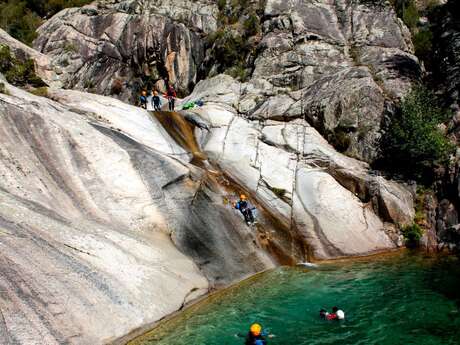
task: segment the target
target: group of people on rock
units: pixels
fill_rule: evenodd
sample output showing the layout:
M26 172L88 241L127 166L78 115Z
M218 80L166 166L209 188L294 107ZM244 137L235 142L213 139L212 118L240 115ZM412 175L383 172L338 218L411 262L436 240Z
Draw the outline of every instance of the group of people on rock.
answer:
M151 95L151 104L155 111L161 111L162 104L160 95L158 91L156 90L151 91L143 90L139 98L139 103L142 108L147 109L148 100ZM168 100L169 111L175 111L175 103L177 96L177 94L172 84L169 85L166 92L163 96Z
M263 330L262 326L257 323L253 323L250 327L249 331L246 336L245 345L267 345L267 338L275 337L274 335L269 333L267 330ZM329 321L335 320L339 321L345 319L345 314L342 310L335 306L334 306L331 313L327 312L327 310L323 309L320 310L320 318L323 320L331 320Z

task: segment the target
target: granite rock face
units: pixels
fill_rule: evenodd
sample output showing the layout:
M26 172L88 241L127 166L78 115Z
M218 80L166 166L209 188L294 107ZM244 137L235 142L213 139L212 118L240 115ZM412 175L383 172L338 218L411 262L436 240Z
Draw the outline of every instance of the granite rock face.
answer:
M32 95L8 85L6 94L0 94L0 177L0 253L1 269L0 279L1 299L0 342L24 344L100 344L123 335L140 326L156 321L180 308L186 302L207 292L273 266L278 260L265 252L236 212L222 202L223 192L220 185L208 180L203 171L188 164L189 155L171 139L159 123L146 112L113 99L71 91L57 90L49 93L56 101Z
M62 11L39 28L39 36L34 43L36 49L52 58L52 63L61 69L61 81L66 88L91 90L104 95L112 94L126 100L133 100L133 94L137 93L147 80L151 83L158 83L157 88L164 89L163 79L168 79L182 93L187 93L197 81L198 69L204 58L204 43L201 34L214 30L216 26L215 15L217 6L207 2L203 3L190 1L134 1L102 1L80 8L73 8Z
M409 32L390 6L354 1L323 1L307 2L299 0L288 1L268 0L265 8L264 35L261 41L252 79L264 79L265 100L255 101L250 109L245 109L254 116L266 119L293 118L305 118L310 123L339 150L359 159L371 162L377 157L376 143L381 135L382 120L391 114L388 110L393 101L405 95L412 83L420 77L421 68L414 54ZM256 98L248 90L248 97Z
M210 124L211 131L199 131L198 135L204 151L212 162L246 189L262 207L308 246L310 254L317 258L329 258L352 255L360 255L394 247L401 243L391 224L409 224L414 216L412 196L408 189L371 172L367 164L339 153L303 118L285 122L272 120L246 119L238 115L237 109L243 102L235 91L245 87L228 76L221 75L199 83L188 99L203 99L208 104L194 112Z
M240 92L245 96L239 110L242 114L259 119L304 118L341 152L370 163L377 157L382 122L391 115L394 102L406 94L413 82L419 79L422 70L413 52L410 33L388 4L347 0L306 2L302 0L283 1L267 0L260 17L262 32L256 41L257 47L248 83ZM34 47L53 58L54 63L61 66L68 77L62 75L64 85L71 88L90 89L103 94L119 93L118 98L134 101L134 94L146 83L156 83L156 87L163 91L165 77L173 82L181 93L187 94L200 79L206 77L204 63L213 59L207 47L207 38L219 28L219 11L214 1L171 1L106 1L79 9L66 10L55 16L41 27ZM118 84L118 90L113 88L114 83Z

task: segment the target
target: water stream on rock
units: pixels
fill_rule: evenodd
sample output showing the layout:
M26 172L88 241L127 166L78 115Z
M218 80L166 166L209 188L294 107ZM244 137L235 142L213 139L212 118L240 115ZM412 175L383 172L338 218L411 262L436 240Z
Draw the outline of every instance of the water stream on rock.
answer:
M150 333L134 341L129 345L219 345L244 344L244 340L235 335L245 332L249 324L257 320L277 336L269 341L270 345L368 344L416 344L420 345L443 344L459 344L460 334L460 261L453 257L426 257L409 253L399 253L395 255L349 261L321 264L317 269L295 268L280 268L261 275L209 298L159 326ZM329 309L335 305L341 306L347 314L344 322L329 322L318 319L318 310L323 307Z
M205 155L202 152L196 140L194 133L194 126L188 121L178 112L157 111L152 113L158 120L168 133L180 146L193 155L194 162L205 160L207 159Z

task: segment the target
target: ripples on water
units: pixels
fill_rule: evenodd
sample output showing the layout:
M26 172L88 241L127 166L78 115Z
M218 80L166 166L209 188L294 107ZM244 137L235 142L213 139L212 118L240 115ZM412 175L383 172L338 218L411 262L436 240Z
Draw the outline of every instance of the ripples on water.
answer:
M251 322L260 322L277 336L268 343L272 345L298 345L355 344L359 345L412 344L422 345L441 344L460 344L460 262L454 257L430 258L419 255L402 254L395 256L332 264L323 264L318 269L285 268L272 271L212 298L207 302L192 308L181 316L166 323L133 344L140 345L222 345L244 344L244 339L234 336L239 333L244 334ZM345 311L347 319L342 322L329 322L318 319L319 308L331 309L335 304Z

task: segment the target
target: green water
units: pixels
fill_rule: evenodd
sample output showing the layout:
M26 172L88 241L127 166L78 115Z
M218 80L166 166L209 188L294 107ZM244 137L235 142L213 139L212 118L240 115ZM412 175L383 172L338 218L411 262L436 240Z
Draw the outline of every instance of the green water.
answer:
M419 255L398 254L395 256L321 265L316 269L284 268L269 272L209 300L161 326L134 344L148 345L219 345L244 344L243 339L237 337L236 333L245 333L251 323L257 321L277 336L268 342L273 345L362 344L419 344L460 344L460 261L454 257L430 258ZM346 312L346 321L323 321L318 318L318 310L323 307L331 309L336 304Z

